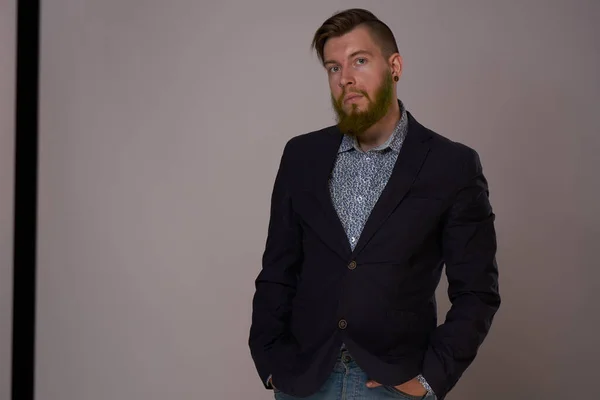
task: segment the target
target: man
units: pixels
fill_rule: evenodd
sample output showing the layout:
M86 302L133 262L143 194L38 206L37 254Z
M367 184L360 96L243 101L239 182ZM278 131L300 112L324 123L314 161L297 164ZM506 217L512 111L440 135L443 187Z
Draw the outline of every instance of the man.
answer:
M312 43L328 75L333 107L339 122L334 126L293 138L285 146L272 193L270 219L262 269L257 278L249 343L255 365L266 388L274 388L276 399L444 399L474 359L500 305L494 218L488 198L487 184L477 152L423 127L397 98L395 85L402 73L402 63L393 34L388 27L367 10L350 9L330 17L317 31ZM452 305L444 323L438 326L435 293L445 264L449 285L448 292Z

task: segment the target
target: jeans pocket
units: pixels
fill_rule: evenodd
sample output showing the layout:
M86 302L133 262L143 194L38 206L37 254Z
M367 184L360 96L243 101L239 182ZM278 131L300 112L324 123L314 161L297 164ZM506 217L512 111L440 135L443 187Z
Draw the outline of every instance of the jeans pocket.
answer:
M399 390L393 386L384 386L385 389L393 394L398 398L404 400L424 400L427 398L427 394L420 396L411 395Z

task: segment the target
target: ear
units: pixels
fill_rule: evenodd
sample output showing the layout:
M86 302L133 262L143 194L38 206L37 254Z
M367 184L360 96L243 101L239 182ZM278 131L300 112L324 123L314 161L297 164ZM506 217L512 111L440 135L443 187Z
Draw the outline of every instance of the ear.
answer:
M400 77L402 75L403 69L403 60L400 54L398 53L394 53L388 58L388 62L392 75Z

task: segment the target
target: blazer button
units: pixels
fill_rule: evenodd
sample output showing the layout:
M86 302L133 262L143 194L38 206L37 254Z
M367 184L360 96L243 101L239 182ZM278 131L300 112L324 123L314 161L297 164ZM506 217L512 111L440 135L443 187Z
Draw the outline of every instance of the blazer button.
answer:
M350 270L354 270L357 266L357 265L356 261L352 261L348 266L348 267Z
M341 319L338 324L339 328L342 329L346 329L347 325L347 321L343 319Z

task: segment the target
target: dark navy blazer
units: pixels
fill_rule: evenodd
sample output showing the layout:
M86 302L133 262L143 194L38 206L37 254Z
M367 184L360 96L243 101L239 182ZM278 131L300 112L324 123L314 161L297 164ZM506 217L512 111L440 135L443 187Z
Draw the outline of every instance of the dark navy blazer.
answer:
M440 400L449 392L472 361L489 330L494 316L500 305L494 215L489 200L488 186L477 152L467 146L450 140L426 128L409 113L408 132L389 181L375 206L353 252L330 198L328 182L343 135L335 126L295 137L286 144L273 188L268 232L261 270L257 278L249 340L250 351L263 385L271 373L275 387L288 394L303 398L319 390L331 373L343 342L368 377L386 385L398 385L422 374ZM445 264L449 285L448 293L452 306L443 323L438 326L435 293Z

